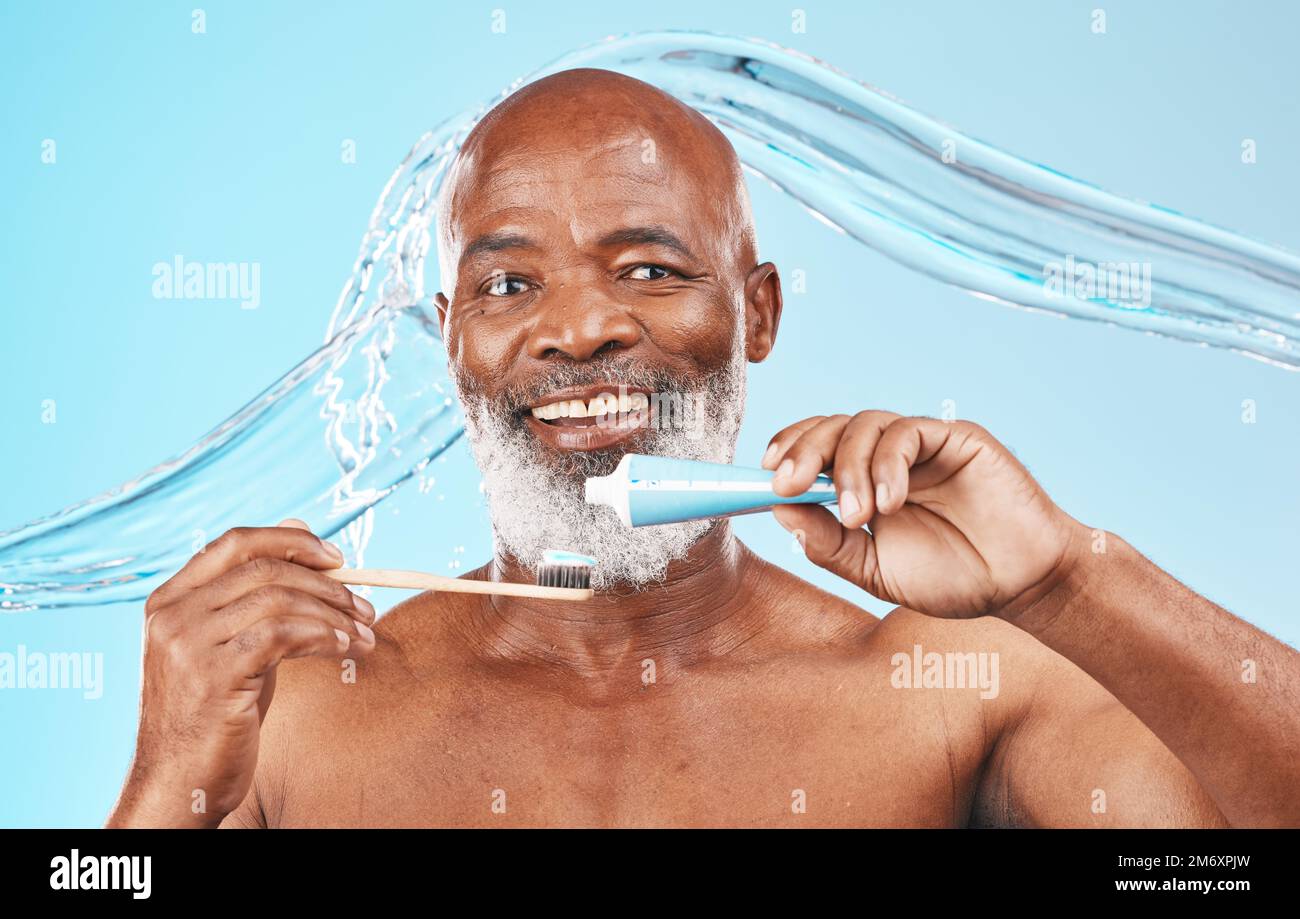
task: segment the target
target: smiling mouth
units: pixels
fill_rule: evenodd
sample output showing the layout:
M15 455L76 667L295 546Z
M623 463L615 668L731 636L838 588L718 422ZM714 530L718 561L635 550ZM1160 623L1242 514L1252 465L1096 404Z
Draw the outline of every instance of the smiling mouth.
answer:
M617 445L648 426L652 415L651 402L648 392L607 384L603 384L578 390L568 390L545 396L523 411L528 427L544 442L556 449L585 451L605 449Z
M532 406L529 411L532 417L552 426L565 427L575 427L602 426L615 423L620 415L628 415L649 411L649 397L643 392L623 392L603 392L590 399L574 398L559 398Z

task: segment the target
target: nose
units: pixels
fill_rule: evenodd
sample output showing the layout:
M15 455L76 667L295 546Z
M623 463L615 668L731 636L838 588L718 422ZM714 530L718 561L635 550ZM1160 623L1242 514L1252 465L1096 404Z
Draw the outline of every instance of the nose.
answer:
M601 354L635 346L642 334L639 325L623 306L604 294L587 287L573 286L549 297L527 340L528 355L539 360L566 358L576 361L584 361Z

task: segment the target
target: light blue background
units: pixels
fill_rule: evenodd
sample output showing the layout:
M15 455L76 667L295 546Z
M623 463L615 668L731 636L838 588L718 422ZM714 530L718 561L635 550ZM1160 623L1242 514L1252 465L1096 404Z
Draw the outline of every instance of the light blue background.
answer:
M0 356L3 371L0 529L13 526L124 481L187 446L317 347L378 193L422 131L577 45L614 33L659 28L699 28L761 37L813 54L988 142L1096 184L1300 250L1295 152L1300 146L1296 7L1280 3L1106 2L1107 34L1092 34L1089 2L806 3L807 33L791 34L791 3L356 3L205 3L207 34L191 34L191 9L200 4L27 3L0 2L0 220L4 220ZM807 272L808 293L789 296L777 352L754 371L739 458L756 461L773 431L805 415L875 407L937 415L947 398L1010 444L1067 512L1119 533L1194 588L1293 645L1300 640L1294 600L1300 376L1239 357L1094 325L1024 314L927 281L833 233L759 183L752 184L763 258ZM138 697L141 608L135 605L0 617L0 650L102 651L107 688L96 702L71 691L0 691L0 826L101 824L129 762ZM480 564L490 547L481 500L472 487L446 493L443 484L478 482L461 446L429 470L434 482L380 507L369 563L446 570ZM263 305L250 312L233 303L153 300L151 267L177 253L198 261L259 261ZM739 521L741 537L771 559L878 612L885 607L806 563L768 516ZM1257 141L1258 163L1241 163L1242 139ZM44 399L57 400L57 424L40 423ZM57 141L57 164L41 164L43 139ZM1256 400L1258 423L1242 424L1242 400ZM357 163L341 162L341 143L356 140ZM506 34L490 31L495 8L506 10Z

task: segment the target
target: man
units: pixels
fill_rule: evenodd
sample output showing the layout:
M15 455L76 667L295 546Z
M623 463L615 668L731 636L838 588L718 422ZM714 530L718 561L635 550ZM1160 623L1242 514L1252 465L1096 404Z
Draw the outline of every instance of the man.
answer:
M979 426L872 411L809 417L776 434L762 461L784 496L804 491L822 470L834 476L841 519L822 507L779 507L774 516L801 541L809 559L900 607L880 620L754 556L721 519L631 530L581 498L585 476L606 473L630 450L731 461L744 403L745 363L765 360L775 343L782 302L776 267L759 262L741 169L727 141L706 119L650 86L610 72L575 69L526 86L503 102L469 136L445 185L438 232L445 292L437 300L445 345L491 505L495 558L465 578L528 582L545 547L594 554L596 597L582 604L458 594L421 594L376 621L374 607L319 572L343 561L299 522L227 532L148 599L141 725L135 757L109 826L1183 826L1300 825L1300 654L1187 590L1114 535L1091 530L1059 510L1009 452ZM701 409L692 426L650 410L599 413L590 400L621 387L641 406L668 392Z

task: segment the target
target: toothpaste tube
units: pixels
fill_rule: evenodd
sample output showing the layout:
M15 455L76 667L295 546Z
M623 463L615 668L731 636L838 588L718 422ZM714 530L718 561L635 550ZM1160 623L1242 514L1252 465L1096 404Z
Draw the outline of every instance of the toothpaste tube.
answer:
M634 527L671 523L695 519L725 517L768 510L779 504L828 504L837 502L833 481L821 474L808 491L793 497L778 497L770 486L775 473L764 469L626 453L612 475L588 478L585 484L586 503L611 506L625 526Z

